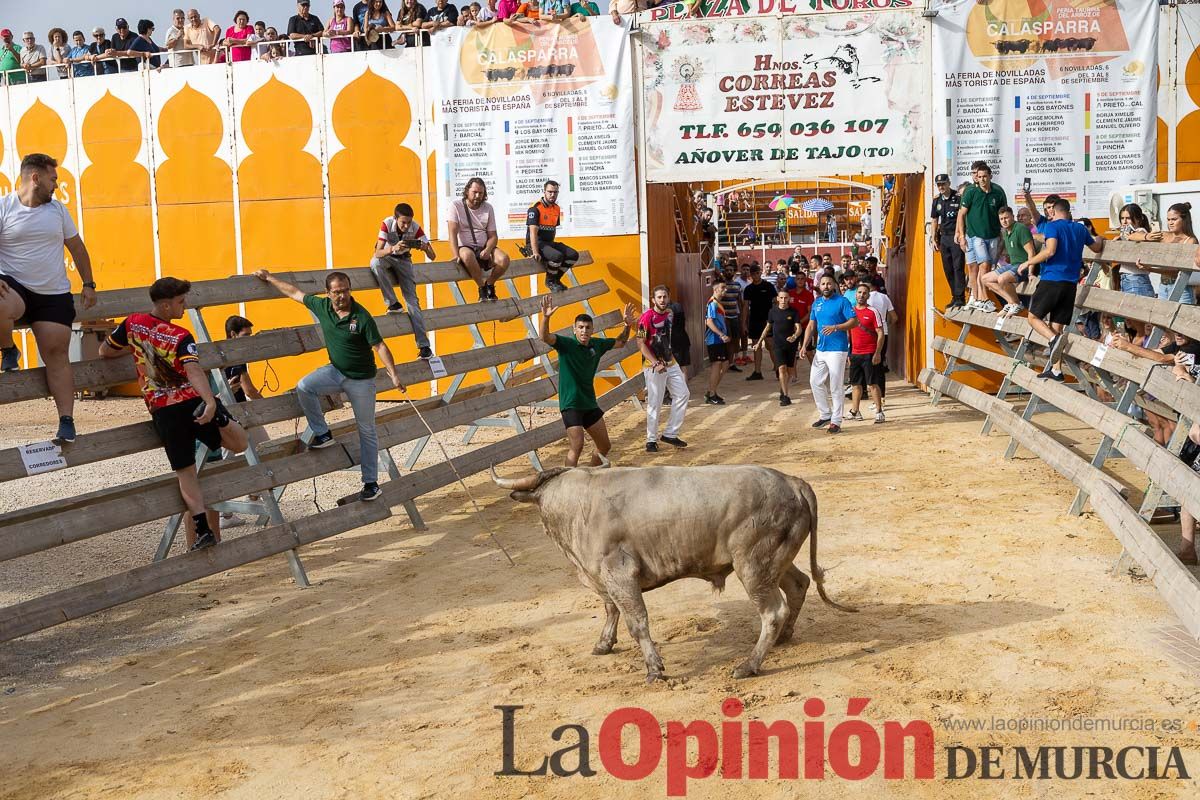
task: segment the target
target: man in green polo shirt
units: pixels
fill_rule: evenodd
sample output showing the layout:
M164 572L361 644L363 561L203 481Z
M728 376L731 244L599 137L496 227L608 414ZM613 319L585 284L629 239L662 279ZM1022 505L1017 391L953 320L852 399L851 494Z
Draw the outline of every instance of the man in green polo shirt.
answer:
M999 210L999 219L1001 227L1001 236L1009 263L997 265L996 269L982 276L984 287L1002 297L1007 302L999 312L1005 316L1011 316L1023 310L1016 295L1016 285L1029 277L1021 268L1027 260L1036 254L1036 250L1031 232L1025 225L1015 220L1013 209L1006 205ZM982 310L992 312L997 309L990 299L983 304Z
M1008 204L1004 190L992 182L992 170L985 161L977 161L972 164L974 183L963 192L960 203L961 211L956 222L956 242L965 251L968 270L968 286L973 297L966 307L982 309L988 298L981 278L997 263L1001 245L1000 234L999 210Z
M566 463L568 467L576 467L585 442L585 434L591 438L597 450L591 460L592 467L601 464L600 456L607 456L611 446L603 416L595 394L594 379L602 356L612 349L621 347L626 343L637 318L635 307L628 303L624 309L624 328L615 339L593 336L593 318L587 314L578 314L574 321L573 336L569 337L554 334L550 331L550 318L557 309L550 295L543 297L540 331L540 338L558 352L558 382L560 411L566 428L569 447Z
M329 272L325 282L328 297L306 294L296 287L271 275L267 270L258 270L254 275L272 286L285 296L304 304L319 321L331 363L303 377L296 386L297 398L313 434L309 447L313 449L328 447L336 442L326 422L320 401L321 396L344 393L350 402L359 436L361 473L363 482L360 498L366 501L377 499L381 493L378 483L378 443L375 424L376 370L374 354L378 355L394 387L403 390L396 371L393 357L370 313L352 298L350 278L343 272Z

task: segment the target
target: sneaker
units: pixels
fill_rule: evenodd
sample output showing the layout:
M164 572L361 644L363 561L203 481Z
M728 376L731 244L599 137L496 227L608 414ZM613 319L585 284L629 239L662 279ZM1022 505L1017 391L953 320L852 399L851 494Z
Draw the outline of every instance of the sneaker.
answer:
M837 424L830 424L827 429L827 433L831 434L835 434L840 433L841 426Z
M705 403L711 405L724 405L725 401L718 395L714 393L705 393Z
M687 444L685 441L677 437L665 436L660 437L660 441L671 445L678 448L686 448Z
M1050 340L1047 346L1047 358L1049 364L1059 360L1068 340L1066 333L1059 333Z
M981 302L978 308L983 311L990 313L995 313L997 310L997 308L993 301L987 300Z
M59 424L55 438L55 441L66 443L74 442L76 438L76 430L72 416L61 416L59 420Z
M779 405L782 407L787 406L791 406L792 402L789 396L781 394L779 400Z
M848 420L853 421L864 421L864 418L861 412L851 412L847 417Z
M418 354L420 359L429 359L433 357L433 352L429 346L425 346L420 348Z
M566 291L568 287L562 283L560 279L556 277L551 277L548 275L546 279L546 287L552 292L561 292Z
M950 313L962 307L962 303L957 301L953 301L944 306L944 313Z
M389 305L386 310L386 314L400 314L404 313L404 309L401 303L396 302Z
M729 366L728 371L733 372L742 372L742 370L735 364Z
M884 413L881 411L875 414L874 420L875 424L881 424L886 421Z
M486 284L487 294L487 299L491 301L497 301L498 299L496 292L495 285L493 284Z
M222 529L241 527L247 525L247 521L236 514L232 512L222 512L220 515L220 522Z
M478 292L479 302L489 301L490 297L487 285L479 285Z
M0 371L6 372L20 370L20 350L14 345L12 346L0 349Z
M760 372L753 372L745 379L748 381L759 381L764 380L763 374Z
M811 425L812 428L817 429L821 428L829 424L831 420L828 418L818 420Z
M206 530L198 533L193 544L189 549L189 553L215 546L217 542L215 535L211 530Z
M365 483L360 493L360 500L365 501L372 501L378 498L382 495L382 490L376 482Z
M1051 372L1048 379L1063 383L1064 383L1066 378L1064 373L1060 372Z
M326 432L316 436L309 442L308 449L320 449L331 446L335 444L335 440L331 432Z
M660 451L656 442L647 442L645 448L646 452L651 453L655 453Z
M1000 312L1006 316L1012 316L1021 312L1022 306L1017 303L1007 303Z

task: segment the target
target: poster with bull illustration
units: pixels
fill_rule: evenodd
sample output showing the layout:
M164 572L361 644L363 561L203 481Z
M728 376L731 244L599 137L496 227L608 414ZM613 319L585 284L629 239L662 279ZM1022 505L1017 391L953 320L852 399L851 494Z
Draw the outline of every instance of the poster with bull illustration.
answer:
M1154 181L1156 162L1156 97L1158 4L1144 0L992 0L985 4L963 2L942 7L934 23L935 163L938 172L949 173L956 184L968 180L971 162L984 159L992 167L995 181L1015 200L1026 177L1038 202L1052 192L1071 199L1079 215L1107 217L1110 193L1127 185Z
M471 28L451 28L434 37L424 76L434 108L434 129L427 134L436 148L440 235L445 237L449 203L458 198L468 178L483 178L498 218L500 238L524 238L527 208L540 197L546 179L560 182L559 203L564 212L561 237L637 233L637 191L633 152L632 83L628 54L628 29L604 17L594 20L574 18L553 25L529 20Z
M921 170L928 127L924 92L925 26L919 14L910 9L838 14L745 14L644 23L641 33L647 175L651 181L770 178L785 173L790 177L864 173L875 174Z

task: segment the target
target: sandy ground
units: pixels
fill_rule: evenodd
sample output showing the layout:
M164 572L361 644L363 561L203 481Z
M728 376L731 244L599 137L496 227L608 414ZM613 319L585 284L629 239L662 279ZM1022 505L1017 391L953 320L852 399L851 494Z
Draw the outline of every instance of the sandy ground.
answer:
M771 383L748 384L731 374L722 389L729 406L689 408L686 451L643 453L643 417L627 403L608 415L621 465L760 463L806 478L821 498L820 550L832 596L862 608L857 615L831 610L810 593L792 643L772 650L759 677L737 682L729 676L757 637L758 621L737 580L721 596L699 581L681 581L647 595L652 629L671 679L647 688L640 653L622 626L614 655L591 656L604 612L541 530L534 507L516 504L481 476L468 481L484 512L475 515L461 487L450 487L419 502L430 530L415 533L403 515L303 550L313 588L296 590L280 556L0 646L1 798L593 798L666 796L665 760L642 782L622 782L604 773L596 749L603 718L622 706L641 706L659 720L722 722L721 700L737 696L747 705L743 719L805 721L804 700L823 698L827 731L844 719L848 697L868 697L867 722L928 720L936 731L936 780L867 780L870 792L923 797L1197 796L1197 781L946 781L946 746L1179 746L1190 774L1200 773L1200 678L1168 654L1156 636L1177 623L1150 583L1134 574L1110 574L1121 548L1100 520L1064 514L1073 493L1068 483L1027 453L1004 462L1005 436L979 437L979 415L948 400L934 409L916 389L892 384L887 425L849 422L840 437L809 429L813 408L806 388L792 408L778 408ZM161 528L155 523L0 566L0 601L7 602L146 562ZM591 733L591 778L501 777L501 704L518 705L516 763L527 770L560 746L549 735L559 725L578 722ZM4 486L3 509L162 470L157 452L99 466ZM1015 732L949 730L952 721L997 718L1180 720L1183 730ZM688 797L793 797L815 790L809 781L724 780L716 776L688 784ZM31 441L48 422L43 404L6 407L5 439ZM81 428L141 418L138 400L84 404ZM357 482L353 472L318 478L316 495L326 505ZM312 485L290 488L284 510L294 516L313 510ZM827 797L860 796L865 786L829 775L819 788ZM1078 423L1049 414L1038 418L1069 438L1081 436ZM517 560L511 568L486 539L491 528ZM548 463L561 461L561 446L542 451ZM522 459L505 466L510 475L528 466ZM487 429L479 442L504 435Z

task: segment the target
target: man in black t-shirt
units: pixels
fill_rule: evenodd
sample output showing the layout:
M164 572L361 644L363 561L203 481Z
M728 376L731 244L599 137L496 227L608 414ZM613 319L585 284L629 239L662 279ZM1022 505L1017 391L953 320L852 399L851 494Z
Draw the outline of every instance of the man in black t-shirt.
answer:
M111 51L122 52L131 50L134 42L138 37L130 29L126 19L118 18L115 22L116 31L111 40ZM116 60L120 73L137 71L138 66L137 59L131 58L121 58Z
M309 13L310 0L299 0L297 4L298 13L290 18L287 30L288 38L292 41L295 55L315 55L319 46L319 37L324 33L324 27L322 23L316 16Z
M770 283L763 280L761 267L756 264L751 267L751 283L743 289L743 298L747 312L747 333L749 341L758 341L761 337L777 293L776 288ZM764 380L761 370L762 358L762 348L755 348L753 357L754 361L754 370L747 380ZM779 363L773 361L776 367Z
M799 347L798 343L802 333L800 312L791 304L791 298L787 292L777 292L774 303L769 311L766 324L753 344L756 358L761 358L761 352L766 338L769 334L772 339L772 359L775 365L780 385L779 402L781 406L791 405L789 390L793 377Z

